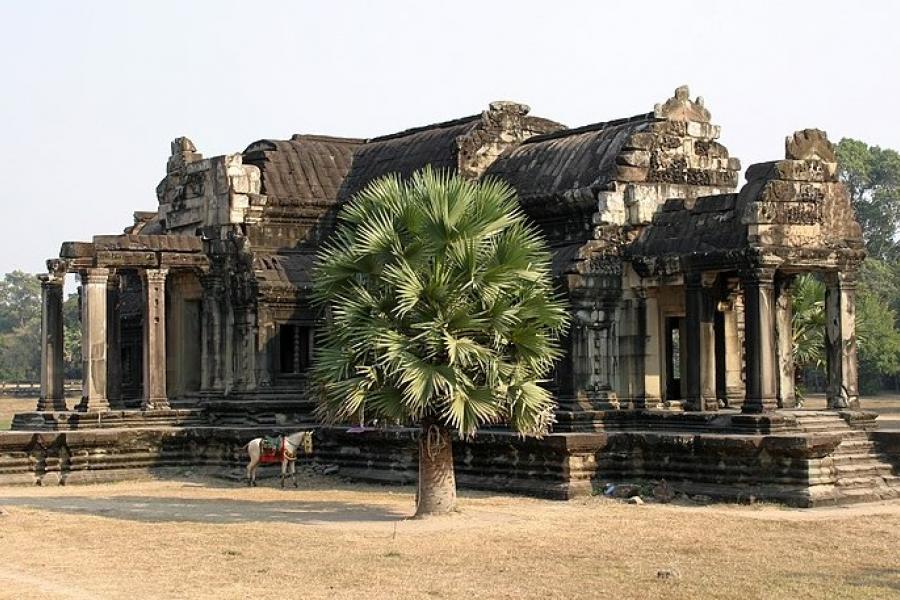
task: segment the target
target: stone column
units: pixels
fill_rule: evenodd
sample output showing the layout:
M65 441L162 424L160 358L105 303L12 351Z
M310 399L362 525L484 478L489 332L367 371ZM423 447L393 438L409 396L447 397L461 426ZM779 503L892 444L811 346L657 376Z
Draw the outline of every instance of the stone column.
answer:
M729 406L726 376L727 372L726 365L726 343L725 320L725 311L729 309L720 302L714 313L715 359L715 396L720 406L725 407Z
M224 356L222 322L222 304L223 286L221 277L211 273L204 276L202 280L203 291L202 302L203 321L205 328L203 335L203 348L205 352L205 357L203 361L205 376L202 380L202 389L208 392L221 392L223 385Z
M857 368L857 344L855 332L855 306L856 272L828 273L826 284L826 336L827 392L828 409L859 409L858 377Z
M701 364L700 384L701 390L702 410L711 411L717 411L719 406L716 391L716 380L717 374L716 353L715 318L715 305L710 291L706 289L701 289L702 295L702 309L700 321L700 349L699 360Z
M211 384L211 371L209 363L211 329L209 321L207 292L204 284L201 299L201 309L200 318L201 322L200 343L200 388L201 392L209 391Z
M741 342L739 323L739 310L743 310L743 304L739 295L733 298L728 307L722 314L723 320L725 354L724 358L725 380L727 403L731 407L737 406L742 403L745 395L743 379L743 350Z
M37 407L37 411L67 411L64 394L64 371L63 300L63 288L64 278L51 273L38 276L41 282L42 308L41 337L41 392Z
M746 413L758 413L773 410L777 407L776 395L777 389L777 368L774 311L774 269L755 269L744 276L745 317L746 396L742 409Z
M165 285L168 269L148 269L143 272L144 314L143 343L143 397L142 410L169 409L166 386L166 336Z
M690 273L685 276L685 336L682 360L686 361L686 409L691 410L716 410L718 406L715 396L715 335L710 300L702 285L702 277L700 273Z
M790 292L794 277L780 277L776 282L775 319L777 359L777 372L778 380L777 403L779 408L792 408L796 407L795 383L795 372L793 354L792 301Z
M111 274L108 280L107 287L107 397L111 407L119 409L124 408L122 401L122 373L120 333L121 325L119 307L120 279L119 274Z
M82 345L83 367L83 396L78 410L93 412L109 410L107 395L107 288L109 275L109 268L90 268L82 272Z
M232 391L234 387L235 373L235 351L234 347L236 324L233 306L230 298L227 294L223 294L224 298L223 303L225 313L223 321L224 325L222 333L222 338L223 352L221 356L222 372L222 387L224 395L229 395Z
M660 314L656 287L651 288L645 288L642 300L643 308L641 312L640 330L643 335L644 346L643 357L643 395L638 404L640 408L651 409L662 408L662 365L660 348L661 332Z

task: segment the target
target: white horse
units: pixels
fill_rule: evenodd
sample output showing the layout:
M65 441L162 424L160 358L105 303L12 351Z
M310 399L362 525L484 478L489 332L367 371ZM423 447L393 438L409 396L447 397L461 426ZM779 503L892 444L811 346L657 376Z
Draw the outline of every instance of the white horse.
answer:
M298 486L296 478L296 461L298 449L302 449L303 454L308 455L312 453L313 449L312 441L313 431L303 431L286 436L282 436L282 446L276 449L276 456L281 462L281 487L284 488L289 466L294 487ZM256 486L256 470L262 458L262 437L251 440L245 447L249 453L250 461L246 469L247 474L248 486Z

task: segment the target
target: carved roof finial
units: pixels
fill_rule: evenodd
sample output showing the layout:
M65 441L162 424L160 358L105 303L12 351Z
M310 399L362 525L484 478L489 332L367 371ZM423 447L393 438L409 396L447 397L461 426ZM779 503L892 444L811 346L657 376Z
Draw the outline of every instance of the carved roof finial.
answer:
M789 160L818 160L826 162L836 162L835 146L827 138L826 132L818 129L802 129L785 138L785 158Z
M176 156L185 153L195 153L197 150L193 142L188 137L179 137L171 142L171 155Z
M654 113L656 117L676 121L684 121L709 122L711 117L710 112L705 108L703 98L699 96L693 101L690 100L690 93L688 85L683 85L676 89L672 98L669 98L664 104L656 104L654 108Z
M200 160L203 158L202 154L198 153L195 145L188 137L177 137L170 143L171 154L167 162L167 173L171 173L181 168L186 164Z

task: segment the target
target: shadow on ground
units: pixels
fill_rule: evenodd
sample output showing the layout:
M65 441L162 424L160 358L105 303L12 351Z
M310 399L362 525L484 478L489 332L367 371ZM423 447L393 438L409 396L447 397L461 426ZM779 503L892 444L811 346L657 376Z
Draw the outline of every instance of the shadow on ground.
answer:
M102 497L70 496L62 497L0 497L0 506L11 507L16 506L54 512L82 515L88 515L150 523L175 522L226 524L269 522L304 524L327 523L365 523L398 521L409 515L384 506L328 501L314 501L291 499L280 501L258 501L235 498L219 498L205 499L166 497L117 495Z

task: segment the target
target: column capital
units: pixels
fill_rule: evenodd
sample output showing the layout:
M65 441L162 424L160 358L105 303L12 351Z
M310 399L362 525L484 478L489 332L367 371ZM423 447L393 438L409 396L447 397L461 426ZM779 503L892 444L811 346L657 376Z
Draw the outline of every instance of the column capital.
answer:
M64 277L61 277L56 274L51 272L37 275L38 279L41 283L42 288L48 289L53 288L58 288L61 290L64 284Z
M825 274L825 282L827 286L850 290L857 288L858 278L858 272L854 270L852 271L830 271Z
M169 270L168 268L161 268L157 269L146 269L141 272L145 281L152 283L165 283Z
M107 285L108 289L118 290L120 286L121 276L117 270L111 270L107 280Z
M106 284L108 280L110 272L110 269L101 267L95 267L91 268L87 268L81 271L80 276L83 284Z
M741 275L744 282L768 287L774 285L776 269L774 266L754 266L742 270Z

